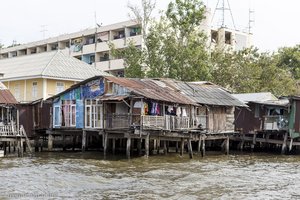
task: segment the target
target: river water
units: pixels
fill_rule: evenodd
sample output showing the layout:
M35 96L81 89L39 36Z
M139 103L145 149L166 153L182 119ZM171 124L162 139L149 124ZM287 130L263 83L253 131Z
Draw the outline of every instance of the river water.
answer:
M78 153L37 153L34 157L14 158L6 158L0 159L0 199L300 199L300 156L285 156L265 154L223 155L209 155L203 158L196 155L191 161L186 154L182 157L176 154L150 156L149 158L139 157L128 160L124 157L114 157L109 160L104 160L101 153L97 152Z

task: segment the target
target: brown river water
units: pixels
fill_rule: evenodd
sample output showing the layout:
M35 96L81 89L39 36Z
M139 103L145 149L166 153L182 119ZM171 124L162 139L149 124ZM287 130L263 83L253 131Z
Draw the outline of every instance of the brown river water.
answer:
M233 154L228 156L224 155L209 155L203 158L196 155L191 161L186 154L182 158L178 154L160 155L155 155L148 158L139 157L128 160L124 156L114 157L108 160L104 160L100 152L74 153L45 153L37 153L32 157L17 158L13 157L0 159L0 199L300 199L300 155L285 156L270 154Z

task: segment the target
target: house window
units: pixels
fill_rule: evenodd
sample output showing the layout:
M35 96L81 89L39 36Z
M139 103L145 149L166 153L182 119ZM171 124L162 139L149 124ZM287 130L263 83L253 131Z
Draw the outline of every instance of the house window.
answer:
M91 128L102 128L103 126L103 106L100 101L96 100L86 100L85 113L85 126Z
M64 91L64 83L62 82L56 82L56 94L60 93Z
M32 85L32 98L35 99L37 98L38 90L38 83L37 82L33 82Z
M72 127L76 126L76 101L74 100L62 100L62 126L67 127Z
M60 107L59 106L55 106L54 109L54 121L53 119L54 123L54 126L60 126Z
M16 83L14 89L14 95L16 99L20 99L20 84L18 83Z

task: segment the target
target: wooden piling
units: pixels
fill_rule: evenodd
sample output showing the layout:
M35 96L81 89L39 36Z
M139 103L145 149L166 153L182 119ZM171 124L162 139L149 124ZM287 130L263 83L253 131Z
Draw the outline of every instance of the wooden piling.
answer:
M82 151L83 153L86 149L86 132L87 131L83 130L82 135Z
M131 145L131 138L129 137L127 137L126 153L127 157L129 160L130 158L130 151L131 147L130 149Z
M145 155L148 159L149 155L149 149L150 137L149 133L148 133L145 139Z
M141 157L142 153L142 139L137 139L137 145L138 155L140 155Z
M293 143L293 138L291 138L289 145L289 151L292 151Z
M66 140L65 142L66 138L66 135L64 133L62 136L63 147L63 151L66 151Z
M229 154L230 140L228 135L227 138L224 140L226 140L225 147L225 151L226 155L230 155Z
M282 145L281 154L285 154L286 153L287 141L288 136L288 132L285 132L284 139Z
M181 138L181 142L180 155L183 156L184 146L184 138Z
M115 155L116 141L116 140L114 137L112 140L112 151L113 155Z
M176 141L176 153L178 153L179 149L179 143L180 142Z
M192 147L191 140L192 139L188 138L188 146L189 156L191 160L193 157L193 152Z
M164 147L164 155L167 155L167 141L165 140L163 141Z
M108 139L108 133L106 132L104 133L103 134L103 149L104 157L106 158L107 153Z
M54 135L50 134L48 136L48 151L52 151L53 149L53 136Z
M202 139L202 146L201 144L202 148L201 155L203 158L205 155L205 135Z
M202 152L201 151L201 137L202 139L201 135L199 135L198 146L198 153Z
M157 154L160 154L160 139L161 138L157 139Z

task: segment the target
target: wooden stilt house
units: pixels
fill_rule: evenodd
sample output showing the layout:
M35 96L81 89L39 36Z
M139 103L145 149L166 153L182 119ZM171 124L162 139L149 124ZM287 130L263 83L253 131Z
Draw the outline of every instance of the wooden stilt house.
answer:
M115 141L118 140L126 139L127 156L130 153L131 139L136 139L138 144L144 139L146 156L149 154L149 143L151 139L151 148L160 148L160 140L181 142L183 146L186 141L191 153L192 149L191 141L198 141L201 134L222 134L221 139L227 138L229 143L228 136L223 135L227 133L234 133L234 129L233 122L234 118L233 114L235 106L246 106L244 104L233 97L227 92L214 84L191 83L176 81L168 79L155 80L153 79L131 79L112 77L100 77L98 76L79 83L67 90L51 98L53 102L53 118L52 131L50 135L65 132L78 132L82 131L82 147L85 148L86 144L87 133L97 133L102 136L102 141L104 152L106 153L109 138L112 139L113 150L116 145ZM137 145L139 150L141 145Z

